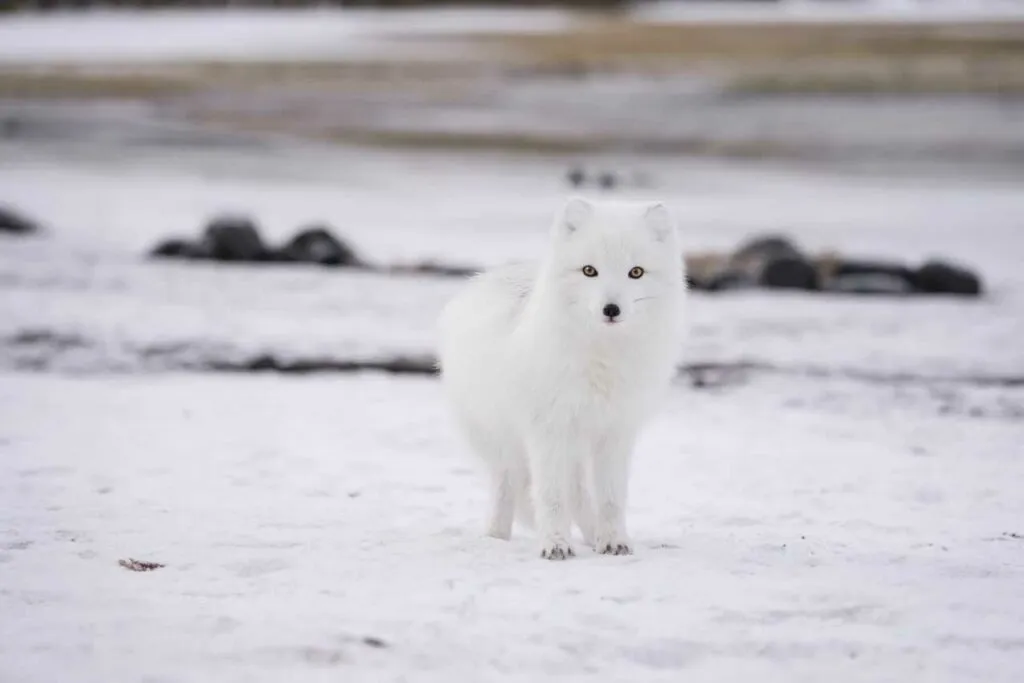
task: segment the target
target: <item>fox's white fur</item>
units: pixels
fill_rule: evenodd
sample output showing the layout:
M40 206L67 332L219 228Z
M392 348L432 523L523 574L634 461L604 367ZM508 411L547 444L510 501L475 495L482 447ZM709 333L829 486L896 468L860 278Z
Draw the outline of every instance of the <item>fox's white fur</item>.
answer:
M542 558L563 559L573 555L570 526L575 521L585 541L601 553L628 554L632 551L625 520L631 454L637 434L673 374L678 352L685 287L682 258L673 218L663 204L594 201L572 197L554 219L549 251L540 263L508 265L478 276L446 306L440 321L440 362L444 386L457 420L472 449L486 462L491 478L493 506L488 525L489 535L508 540L515 516L539 531ZM619 309L613 320L608 316L610 303Z

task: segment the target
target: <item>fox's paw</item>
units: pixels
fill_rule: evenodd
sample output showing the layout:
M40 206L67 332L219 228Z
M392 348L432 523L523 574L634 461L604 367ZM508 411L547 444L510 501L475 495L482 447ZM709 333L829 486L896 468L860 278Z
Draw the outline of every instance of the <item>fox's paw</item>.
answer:
M597 541L595 548L598 553L610 555L629 555L633 554L632 546L628 538L616 538L610 539L604 538Z
M575 556L575 552L569 543L557 540L553 541L545 542L542 546L540 554L540 558L551 560L565 560Z

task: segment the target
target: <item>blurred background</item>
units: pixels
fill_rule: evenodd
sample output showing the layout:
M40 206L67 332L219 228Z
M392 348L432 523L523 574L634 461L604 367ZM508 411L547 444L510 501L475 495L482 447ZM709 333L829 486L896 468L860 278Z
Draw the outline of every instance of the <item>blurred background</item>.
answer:
M0 364L19 369L310 368L414 358L412 366L429 372L434 317L461 279L478 268L539 253L551 215L567 193L655 197L670 202L681 223L694 298L689 359L696 364L899 376L1013 378L1024 368L1020 336L1024 191L1024 5L1013 0L831 0L500 3L484 6L412 2L284 3L7 1L0 17L0 202L6 232L0 253L0 280L10 293L0 305Z

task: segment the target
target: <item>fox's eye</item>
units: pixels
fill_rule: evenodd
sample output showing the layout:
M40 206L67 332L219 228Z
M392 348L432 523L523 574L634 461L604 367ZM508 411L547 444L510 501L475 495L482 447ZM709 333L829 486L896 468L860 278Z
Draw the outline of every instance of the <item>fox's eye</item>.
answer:
M638 279L642 277L645 272L643 268L639 266L635 266L630 270L628 274L630 278L634 279Z
M582 273L588 277L595 277L598 275L598 271L591 265L585 265L582 269Z

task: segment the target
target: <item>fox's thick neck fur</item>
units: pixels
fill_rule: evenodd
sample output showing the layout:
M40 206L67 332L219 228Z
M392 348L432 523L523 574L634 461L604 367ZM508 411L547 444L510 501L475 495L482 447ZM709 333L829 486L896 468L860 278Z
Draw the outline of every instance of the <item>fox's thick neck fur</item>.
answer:
M648 386L665 372L666 357L676 353L678 312L683 293L684 274L682 256L670 218L662 205L642 206L632 203L604 204L599 212L582 200L570 201L551 229L551 251L541 263L517 330L517 344L557 347L561 353L535 356L540 383L550 386L549 378L585 382L596 398L614 401L615 394L633 394L635 389ZM612 320L602 312L607 305L616 305L619 314ZM589 266L591 275L582 273Z

